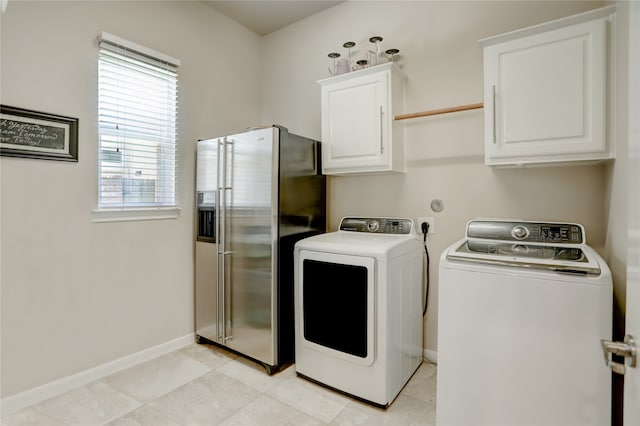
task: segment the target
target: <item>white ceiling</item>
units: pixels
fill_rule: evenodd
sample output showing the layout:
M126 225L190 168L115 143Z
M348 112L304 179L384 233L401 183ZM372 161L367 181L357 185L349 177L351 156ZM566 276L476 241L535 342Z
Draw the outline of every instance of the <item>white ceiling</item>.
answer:
M238 0L233 1L203 0L207 4L221 13L262 36L322 11L342 2L343 1L307 0L297 0L275 1L266 0L260 1Z

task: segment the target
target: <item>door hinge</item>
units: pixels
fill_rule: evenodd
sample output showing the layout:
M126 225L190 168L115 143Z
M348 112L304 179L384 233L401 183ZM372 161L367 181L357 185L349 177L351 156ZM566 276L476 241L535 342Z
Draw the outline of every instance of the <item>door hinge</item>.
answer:
M621 375L625 375L626 365L632 368L636 367L637 361L637 350L635 340L632 335L626 335L623 342L615 341L601 340L601 345L602 347L606 365L614 372ZM625 363L616 362L612 360L610 354L621 356L625 358Z

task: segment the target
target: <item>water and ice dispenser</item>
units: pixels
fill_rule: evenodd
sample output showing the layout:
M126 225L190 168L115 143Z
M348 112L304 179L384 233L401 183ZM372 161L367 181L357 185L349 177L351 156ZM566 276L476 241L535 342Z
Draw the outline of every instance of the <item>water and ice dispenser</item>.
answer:
M216 198L217 191L203 191L201 192L197 192L197 216L198 220L197 227L197 240L200 241L216 243Z

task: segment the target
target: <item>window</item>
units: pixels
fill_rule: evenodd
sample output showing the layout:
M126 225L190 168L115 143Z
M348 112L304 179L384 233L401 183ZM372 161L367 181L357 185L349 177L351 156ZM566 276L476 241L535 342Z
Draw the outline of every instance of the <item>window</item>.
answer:
M176 131L177 109L177 70L181 61L151 50L107 33L101 33L98 66L99 200L99 209L130 209L176 207Z

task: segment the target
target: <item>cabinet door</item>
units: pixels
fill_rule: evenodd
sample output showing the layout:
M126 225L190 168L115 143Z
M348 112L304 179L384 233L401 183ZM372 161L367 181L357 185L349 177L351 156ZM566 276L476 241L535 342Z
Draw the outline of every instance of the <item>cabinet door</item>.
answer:
M389 138L389 101L388 97L389 73L380 73L353 78L322 86L322 120L323 166L324 172L382 171L390 169L388 144Z
M487 164L525 163L600 158L608 158L605 120L606 104L606 36L607 24L605 19L587 22L485 47L485 159Z

